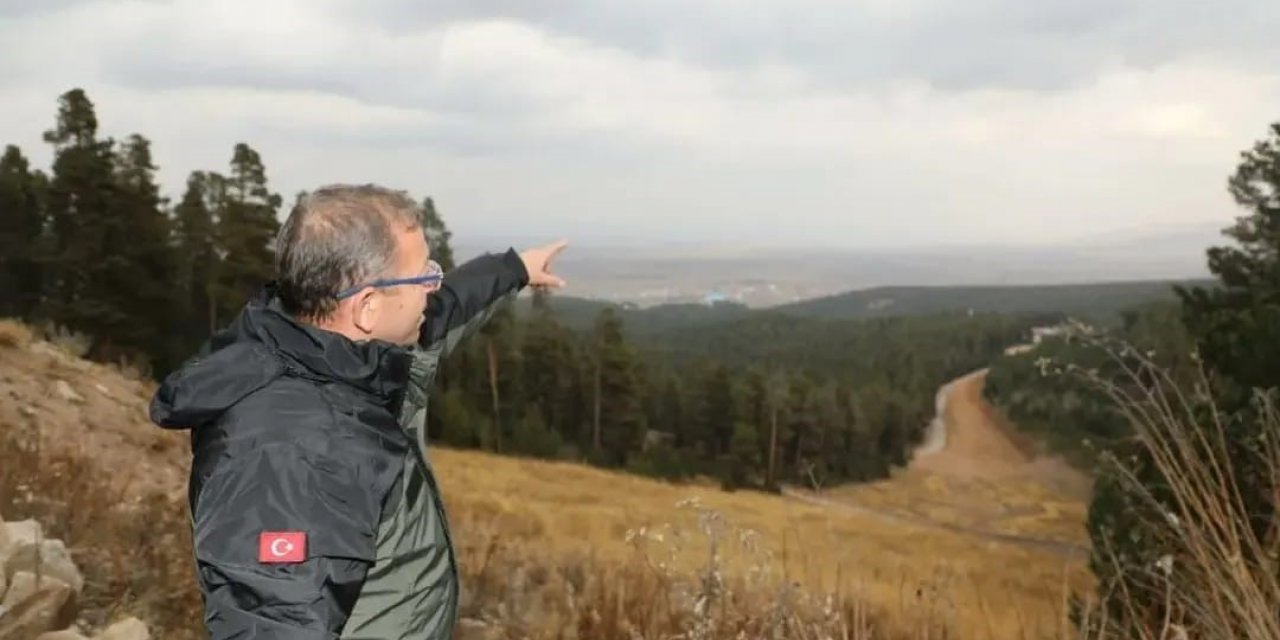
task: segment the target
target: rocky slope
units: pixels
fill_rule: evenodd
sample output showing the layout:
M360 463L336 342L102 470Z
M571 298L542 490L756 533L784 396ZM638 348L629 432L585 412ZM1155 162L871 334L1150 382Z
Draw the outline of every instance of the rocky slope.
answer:
M0 517L0 640L87 640L77 621L79 601L84 585L84 579L62 540L45 538L40 524L35 519L6 523ZM145 624L135 618L129 617L118 621L92 636L92 640L150 640L151 636Z

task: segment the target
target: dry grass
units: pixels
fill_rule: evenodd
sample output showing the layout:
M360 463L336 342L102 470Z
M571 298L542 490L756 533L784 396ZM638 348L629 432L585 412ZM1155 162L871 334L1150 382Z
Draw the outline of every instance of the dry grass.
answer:
M1055 638L1062 621L1062 573L1054 574L1054 560L1038 571L1032 554L999 548L987 549L942 535L894 536L890 527L830 515L823 510L765 496L691 491L572 465L539 463L452 451L436 451L448 493L464 581L463 615L486 621L488 636L508 638L943 638ZM33 427L0 426L0 512L11 519L33 517L43 522L49 535L66 540L87 577L83 601L85 625L91 629L122 615L135 615L149 623L158 638L199 638L199 593L194 589L185 505L159 494L132 499L81 454L40 449ZM479 468L489 469L484 478L523 483L523 493L459 488ZM980 564L998 558L1009 571L981 570ZM966 554L970 560L941 561L949 555ZM578 500L573 489L598 498Z
M515 459L486 454L436 449L433 454L461 540L485 539L487 532L500 532L503 547L554 556L588 555L602 566L625 566L635 554L627 532L659 532L668 543L676 531L698 530L698 513L675 507L689 499L721 515L734 530L752 535L757 553L729 555L722 559L724 570L739 577L761 572L763 566L782 583L795 584L806 592L853 598L895 632L914 632L917 625L948 628L951 638L1048 638L1060 636L1067 587L1087 590L1091 583L1082 562L943 531L833 510L768 495L672 485L572 464ZM674 571L695 572L705 563L706 549L682 545L661 556Z
M42 338L64 353L74 358L85 358L92 347L93 341L90 336L58 325L46 324L41 329Z
M615 557L598 557L589 546L548 552L544 537L511 521L482 516L463 501L457 521L465 591L462 614L485 623L485 637L534 638L862 638L948 637L945 619L919 615L920 632L906 636L879 622L885 615L867 609L855 593L816 597L770 573L775 564L757 548L750 533L735 529L713 512L690 502L684 506L694 518L694 529L668 528L664 539L652 531L624 532L621 542L627 552ZM194 588L186 510L180 501L157 494L129 500L125 487L108 482L92 462L72 452L42 449L34 426L21 427L0 424L0 513L11 519L36 518L46 529L46 535L66 540L87 581L81 600L81 627L92 632L123 616L134 615L148 623L157 638L201 638L199 592ZM687 570L670 561L673 542L702 560ZM753 563L757 570L739 574L729 570L728 563L741 560Z
M14 347L23 348L30 344L34 338L34 332L24 323L8 318L0 318L0 347Z
M979 530L1060 541L1085 546L1089 543L1085 524L1087 503L1030 478L964 478L913 470L901 471L888 480L837 488L823 493L829 498L923 520Z
M33 518L42 524L46 536L64 540L85 577L85 587L80 599L82 629L96 630L124 616L134 615L149 623L157 637L180 640L203 637L190 625L200 605L198 593L192 587L190 537L186 527L186 510L179 502L158 493L130 499L123 484L115 483L88 458L72 452L46 449L33 423L25 426L0 422L0 514L10 520Z
M774 566L750 532L732 527L717 513L690 501L679 506L695 517L694 527L627 531L626 541L631 551L623 558L608 560L592 554L589 548L555 555L558 559L550 564L532 540L510 540L505 531L472 526L461 547L466 589L462 614L488 623L491 637L552 639L571 638L726 638L882 638L951 637L940 620L924 629L926 614L919 615L922 633L902 632L883 624L885 616L869 609L855 594L834 594L819 598L770 573ZM698 553L703 559L692 571L677 569L671 558L679 549ZM728 570L727 563L749 559L754 569L739 574Z

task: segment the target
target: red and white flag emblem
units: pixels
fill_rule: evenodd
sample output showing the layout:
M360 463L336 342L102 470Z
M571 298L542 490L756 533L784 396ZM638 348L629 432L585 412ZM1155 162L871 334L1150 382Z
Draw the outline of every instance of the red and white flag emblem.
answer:
M306 533L295 531L278 531L274 532L261 532L259 539L259 561L263 563L293 563L304 562L306 555Z

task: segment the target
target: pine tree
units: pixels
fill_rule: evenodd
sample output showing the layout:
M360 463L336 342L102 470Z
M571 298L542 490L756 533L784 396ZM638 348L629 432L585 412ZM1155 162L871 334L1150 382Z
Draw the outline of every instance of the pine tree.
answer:
M274 240L279 228L277 213L282 201L279 195L269 190L265 167L259 154L245 143L235 145L229 173L226 177L212 176L213 183L218 186L217 230L222 258L216 280L217 318L223 324L243 306L244 302L272 277L274 269Z
M735 422L727 456L728 463L724 486L731 489L751 486L758 483L761 467L759 432L755 424L745 420Z
M625 342L622 320L613 308L607 306L597 317L592 338L593 345L592 362L594 381L592 450L605 465L616 466L625 464L628 453L638 450L645 431L643 399L641 395L642 378L637 355L632 347Z
M486 378L490 412L493 428L494 447L497 452L502 453L507 433L515 419L522 417L513 409L521 404L519 381L519 353L516 344L514 317L510 304L503 303L479 331L483 341Z
M818 429L815 405L815 390L813 380L808 375L796 375L791 378L786 411L787 418L785 428L787 435L785 447L785 469L780 463L778 471L779 478L790 478L795 481L808 484L809 480L806 470L813 461L815 450L816 434Z
M175 209L174 230L179 259L177 270L178 287L181 297L182 323L184 340L190 352L217 330L216 301L216 276L220 262L213 209L217 206L215 176L197 171L188 176L186 191Z
M662 382L658 397L655 403L655 419L651 424L652 428L671 434L676 448L682 448L690 445L687 431L688 417L687 403L679 375L675 373L668 373Z
M447 273L456 267L447 241L452 236L444 221L435 209L433 201L429 197L423 203L423 213L420 222L427 238L431 256ZM455 390L459 393L465 394L467 375L471 365L473 351L468 344L452 357L441 364L437 382L430 391L432 404L437 403L446 390ZM439 411L428 414L428 433L439 434L446 429ZM303 194L299 194L299 200Z
M438 415L440 432L434 436L445 443L457 447L477 447L482 445L481 425L482 417L470 408L461 389L451 389L441 393L438 400L432 404L433 410L429 413Z
M738 418L736 409L732 383L728 367L718 362L711 365L699 386L701 393L698 414L699 428L706 457L710 461L718 460L729 453L735 427Z
M1280 365L1273 355L1280 350L1280 121L1269 126L1269 135L1241 154L1240 162L1228 182L1229 191L1236 203L1247 211L1226 234L1237 243L1208 250L1208 268L1219 280L1217 288L1180 289L1185 324L1204 362L1215 378L1214 392L1218 407L1230 412L1225 427L1228 446L1239 482L1242 502L1253 518L1250 524L1260 540L1269 535L1280 536L1280 516L1269 478L1269 464L1273 464L1257 435L1257 407L1251 402L1253 389L1280 389Z
M776 487L777 479L776 471L778 459L777 452L780 434L780 418L784 408L787 380L781 372L769 372L758 367L751 367L744 377L745 393L742 418L753 425L758 436L757 443L759 449L757 456L763 471L763 486L771 490Z
M178 320L178 282L176 277L177 255L171 241L171 222L164 210L165 204L155 180L156 167L153 162L149 140L135 133L127 138L115 160L116 196L112 203L109 247L114 247L110 272L105 274L106 295L119 306L119 316L125 319L123 324L109 329L106 335L116 342L121 353L135 357L145 356L151 365L165 367L177 364L175 355L182 345L170 329Z
M104 270L112 268L111 254L128 238L121 238L111 216L112 204L117 196L113 172L113 140L98 140L98 124L93 104L82 89L73 89L60 96L55 126L44 133L44 140L54 146L54 160L46 199L49 230L46 279L48 290L40 315L55 323L90 336L104 336L106 327L117 326L127 321L115 302L106 297Z
M531 313L523 325L524 335L520 348L523 364L523 386L527 401L538 407L542 414L542 422L565 439L575 439L577 431L579 410L575 405L576 351L572 332L559 323L547 302L545 292L534 290Z
M431 197L426 197L423 204L422 225L427 236L431 254L434 260L446 271L451 270L456 266L450 242L452 235L439 214Z
M48 179L40 172L30 170L28 161L17 146L7 146L0 160L0 317L30 318L41 302L43 278L40 250L44 240L45 214L42 201Z
M543 410L535 403L527 406L525 414L514 425L512 436L511 450L518 453L543 458L554 458L559 454L561 445L559 434L542 420Z
M875 453L876 432L862 412L856 391L843 386L839 391L839 408L843 413L843 427L838 435L839 443L832 453L845 463L841 469L841 475L855 481L872 480L887 476L888 468Z
M1201 356L1213 370L1247 388L1280 387L1280 369L1273 356L1280 347L1280 189L1280 126L1279 122L1271 126L1270 136L1241 154L1241 162L1228 182L1229 191L1237 204L1250 212L1224 233L1239 244L1208 249L1208 268L1220 280L1219 287L1180 288L1187 324L1201 344Z
M821 477L836 480L840 478L839 474L834 473L834 467L844 463L839 458L839 450L834 446L845 428L844 419L845 415L840 406L837 386L833 380L827 379L815 389L813 397L813 408L815 416L815 430L808 454L813 466L814 472Z

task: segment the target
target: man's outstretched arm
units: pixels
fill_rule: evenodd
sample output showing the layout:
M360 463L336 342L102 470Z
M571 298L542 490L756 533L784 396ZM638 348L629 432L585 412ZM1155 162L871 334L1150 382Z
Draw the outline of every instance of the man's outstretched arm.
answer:
M529 278L524 262L513 248L501 254L487 254L474 258L446 274L439 289L430 296L419 340L419 346L428 347L445 340L444 353L450 352L464 336L470 333L487 319L496 303L519 291L528 284Z
M192 522L198 575L205 602L205 626L211 640L270 638L285 640L330 640L339 636L350 615L375 555L374 544L379 498L368 494L368 487L355 484L338 462L301 456L295 446L273 443L239 455L216 470L203 485Z
M501 254L486 254L471 260L445 275L440 289L431 295L418 344L423 347L441 347L441 357L446 356L466 336L471 334L491 316L498 303L514 295L527 285L562 287L563 281L549 272L550 262L566 245L564 241L518 253L513 248Z

